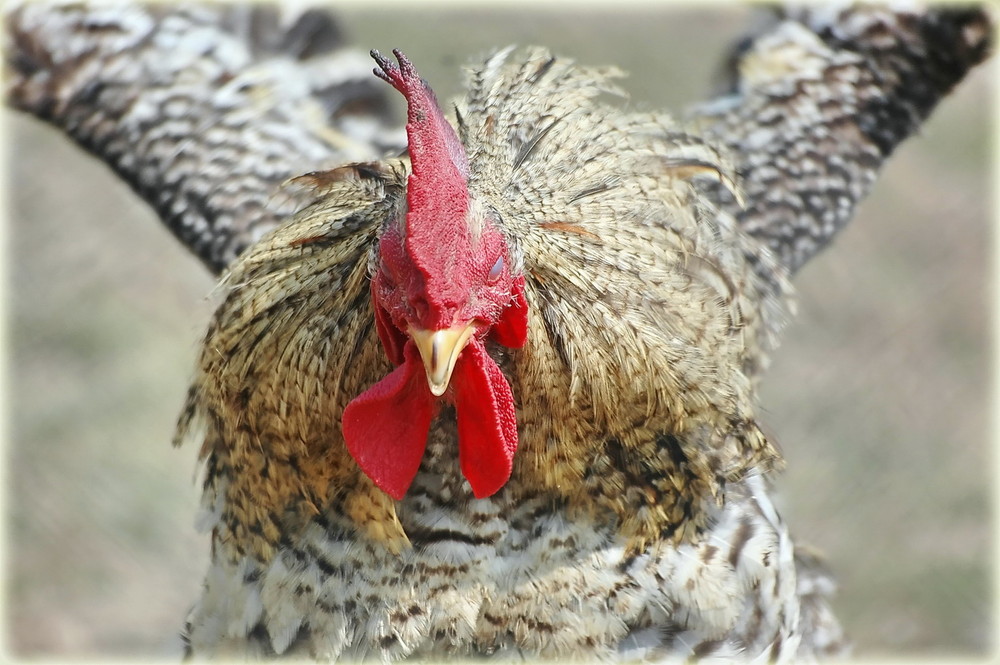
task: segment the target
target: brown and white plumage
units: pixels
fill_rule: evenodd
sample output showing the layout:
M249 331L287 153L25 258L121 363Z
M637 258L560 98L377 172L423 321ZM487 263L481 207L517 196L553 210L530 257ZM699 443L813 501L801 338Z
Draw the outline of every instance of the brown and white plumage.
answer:
M615 214L627 214L632 208L640 219L649 214L649 210L658 210L663 201L675 196L682 197L677 227L669 230L681 239L675 242L673 238L664 241L667 246L683 247L691 260L682 264L676 260L680 253L667 253L674 266L674 274L667 274L663 280L669 285L670 279L684 278L693 284L670 291L672 298L666 304L689 299L697 306L708 306L704 326L693 325L681 331L690 341L706 330L712 342L721 342L719 346L710 343L710 347L717 354L702 359L697 343L686 346L687 353L669 357L667 365L675 371L667 373L663 381L668 383L673 380L674 390L665 390L665 398L673 397L678 401L677 412L689 417L696 425L691 429L683 428L685 434L696 433L698 425L714 428L718 418L750 413L752 406L741 403L750 399L743 366L754 366L760 352L753 342L760 330L766 329L766 324L754 321L761 303L760 293L769 294L743 262L739 255L739 249L756 255L766 257L764 253L756 249L752 241L740 235L731 221L726 221L724 216L704 215L697 224L694 222L694 211L688 203L698 194L689 188L684 178L679 178L668 192L661 192L664 186L657 182L651 190L658 193L652 197L652 207L637 206L633 199L615 201L620 205L607 205L607 209ZM317 559L302 566L302 579L312 582L315 578L315 584L312 584L312 593L320 594L329 592L334 611L323 611L323 603L310 601L309 591L300 595L290 594L281 586L296 576L288 576L282 567L296 568L298 564L285 561L304 549L308 558L311 544L314 549L336 552L340 546L329 542L335 538L331 534L338 534L341 529L351 530L354 527L354 520L345 521L345 515L350 516L351 509L342 512L335 510L336 519L332 521L323 511L337 505L329 503L329 496L323 496L324 484L331 479L323 475L337 472L339 461L324 458L324 465L320 470L310 465L305 469L295 469L302 461L294 456L294 446L290 446L292 453L276 446L274 455L266 458L276 463L278 467L291 467L292 471L282 471L297 481L304 477L311 481L301 485L284 484L274 481L278 488L273 491L256 491L262 488L247 487L231 490L234 478L246 483L250 474L235 474L224 466L209 469L210 481L217 479L228 485L222 489L216 482L209 488L209 498L214 491L221 491L230 498L220 511L225 531L227 517L234 519L236 536L232 540L222 537L221 542L238 550L242 544L251 553L271 561L270 550L258 549L258 543L288 548L288 555L279 555L268 571L234 592L252 597L254 593L261 593L261 606L270 608L262 615L255 617L253 610L258 607L252 601L245 604L249 614L239 619L246 622L244 625L236 623L236 630L256 628L257 621L262 620L262 629L269 634L255 634L262 642L279 651L298 632L303 613L316 612L317 616L309 622L314 629L302 632L300 644L326 654L324 650L335 651L338 647L336 636L338 635L336 601L349 598L356 578L357 594L370 593L370 589L380 589L379 579L366 579L365 574L354 576L335 572L324 576L325 571ZM654 617L662 621L673 621L675 617L687 612L694 626L689 634L682 630L675 641L673 637L660 646L667 649L677 649L682 652L684 644L691 645L693 640L704 645L701 651L704 655L714 649L724 652L738 645L756 647L761 645L755 640L763 640L765 645L775 632L790 637L786 648L795 641L794 601L775 605L778 616L766 616L767 629L753 631L753 639L740 643L743 635L738 628L718 643L712 630L720 630L720 626L730 626L734 611L738 614L739 603L725 604L718 616L703 616L711 613L700 611L691 614L692 607L702 605L697 601L700 591L698 579L704 578L725 590L727 581L752 580L759 572L740 571L737 566L737 571L729 570L725 562L740 549L745 552L753 551L753 548L768 547L775 552L775 558L787 566L790 553L783 529L766 500L766 492L759 480L748 480L727 490L727 504L722 510L715 527L723 542L730 547L714 552L703 542L704 548L698 552L702 560L708 559L706 566L699 569L693 577L695 590L688 594L681 590L675 596L670 596L672 585L648 584L658 574L677 583L686 582L685 571L679 571L671 564L672 557L687 553L683 544L680 550L674 550L672 545L653 546L653 550L658 551L658 547L667 550L665 555L643 554L625 566L625 571L592 581L586 566L577 571L579 584L591 582L598 591L594 598L595 609L601 607L601 600L623 597L622 621L635 621L635 626L607 626L608 633L602 636L610 645L621 639L627 631L631 631L629 640L622 648L629 648L634 644L636 648L653 648L664 636L643 632L642 622L650 610L641 608L642 601L653 606L673 608L676 614L667 613L670 618ZM483 532L487 534L494 534L497 526L490 523L495 520L508 521L506 526L500 525L500 530L507 531L497 548L499 555L477 558L482 545L467 543L467 551L457 548L461 553L448 552L444 557L468 556L484 573L481 576L470 576L487 588L492 578L504 591L494 591L495 596L505 600L508 619L515 618L506 624L506 628L493 631L500 634L492 642L501 646L499 648L518 648L529 652L536 650L544 653L559 646L572 647L572 635L583 637L584 633L569 628L581 619L581 615L574 613L572 617L565 617L565 622L552 621L556 626L565 626L565 631L558 631L558 635L566 637L566 644L560 644L558 639L546 638L544 630L526 630L524 636L519 634L517 618L524 612L524 625L531 625L529 616L539 598L558 598L559 580L553 582L553 589L543 588L543 593L537 595L538 587L523 581L532 578L517 566L523 557L523 550L519 551L518 545L538 554L544 560L559 560L560 554L570 561L587 561L601 565L594 565L594 570L604 571L607 563L617 563L621 543L604 542L616 538L605 522L593 529L594 534L587 534L598 540L580 544L559 545L558 541L566 539L568 529L578 522L569 521L556 510L555 513L539 517L534 515L534 504L561 509L572 497L561 496L560 485L564 485L563 479L574 481L582 474L578 468L582 465L580 459L561 459L559 450L548 454L556 456L551 460L545 453L536 453L536 473L541 474L542 487L547 483L556 486L540 497L527 495L525 501L503 504L495 509L490 505L484 513L459 511L454 516L445 510L445 516L456 521L455 534L463 534L461 520L468 520L474 523L486 521L489 525ZM303 227L316 224L326 237L341 231L336 225L331 229L327 217L320 219L313 214L320 212L330 215L329 207L337 203L337 195L345 195L341 190L345 186L377 190L385 186L373 179L349 170L343 172L343 178L329 187L325 193L328 197L319 203L320 209L308 211L299 225L284 228L278 235L248 253L245 261L237 266L229 282L237 287L231 292L230 302L238 301L241 295L251 293L256 298L255 279L275 271L291 273L285 276L291 282L298 282L304 276L311 279L326 279L330 270L330 263L323 264L324 241L317 241L314 228L305 233ZM448 543L440 543L440 536L435 531L426 536L427 543L421 546L418 533L421 531L420 519L435 511L420 507L420 501L445 504L441 508L453 508L454 498L463 491L448 458L448 444L444 441L432 446L425 470L412 492L417 495L411 507L406 502L400 507L400 519L404 525L410 525L403 529L410 535L411 542L417 541L410 554L387 556L385 552L366 552L359 559L368 562L369 557L384 559L382 566L373 568L372 575L384 575L406 561L417 567L433 565L434 558L440 555L441 546L448 547ZM575 379L579 383L573 395L578 402L574 408L595 409L594 418L582 418L581 426L587 427L591 421L612 428L609 431L616 433L622 429L623 438L632 437L632 440L618 441L619 447L607 446L597 453L596 463L602 463L602 457L607 457L606 466L628 476L638 454L643 455L641 428L624 428L621 423L615 423L614 418L622 414L598 414L602 401L592 398L598 391L609 392L609 387L601 385L607 376L629 376L629 374L596 372L580 361L579 346L590 347L572 338L563 341L561 354L557 344L550 344L547 351L544 342L536 341L527 351L538 354L543 359L547 353L552 367L557 369L561 365L570 368L567 388L571 388ZM415 648L420 653L419 634L433 625L423 614L398 618L393 613L387 613L385 623L379 623L377 612L367 625L372 627L372 631L367 631L371 640L360 639L356 645L345 639L349 653L363 653L367 649L384 649L392 653ZM301 334L303 344L312 344L303 354L298 352L303 347L293 345L284 347L282 354L272 359L276 363L289 363L305 358L311 362L320 362L317 356L315 330L322 330L321 319L313 314L326 310L335 306L329 302L315 302L315 308L308 309L309 301L295 302L295 307L288 309L285 298L293 289L302 285L297 283L279 294L283 312L287 312L289 322L288 328L281 325L281 320L263 320L258 322L276 336L293 329L296 315L308 315L308 321L320 327L312 331L301 327L296 334ZM252 504L256 509L274 499L276 506L282 506L289 496L317 505L322 518L309 518L309 505L304 506L305 515L293 514L287 516L287 524L295 524L296 520L304 520L303 534L300 541L285 543L281 540L282 535L293 532L282 520L286 519L286 514L279 515L276 540L266 524L261 527L262 536L254 533L254 521L246 515L226 516L227 509L234 510L239 506ZM589 174L577 168L573 176L557 180L558 186L546 182L544 177L525 178L528 184L519 183L516 194L530 201L532 192L530 191L530 184L539 183L537 186L543 191L545 186L572 193L565 198L570 199L581 192L590 192L609 183L599 181L606 178L607 172ZM548 205L554 205L560 224L573 224L577 217L581 217L579 226L587 231L585 224L594 222L594 218L586 214L602 210L599 207L573 211L574 204L601 206L601 197L613 199L615 195L615 188L567 203L563 208L546 201ZM312 395L312 391L303 391L303 386L294 385L290 389L280 384L270 394L267 389L273 382L312 376L309 372L289 373L288 372L265 372L266 376L259 379L254 376L252 385L262 393L264 401L269 394ZM232 596L225 594L214 597L210 592L196 612L195 619L201 618L201 622L194 626L195 637L208 635L205 639L211 641L212 631L217 628L212 622L220 616L210 605ZM252 357L255 367L266 366L272 361L266 340L258 340L258 348L254 348L251 343L253 338L241 336L234 343L237 350L232 358ZM731 320L739 312L741 315L746 310L747 322L745 332L749 335L749 343L744 346L731 343L727 334L719 329L720 314ZM570 227L553 227L545 238L559 238L568 248L581 254L587 253L589 235L573 231ZM526 212L537 208L516 206L517 197L511 197L510 192L501 188L500 192L489 191L490 187L507 181L495 178L484 178L481 185L494 202L515 198L507 216L514 220L527 216ZM319 390L321 400L331 400L332 409L323 408L323 403L308 406L324 412L327 423L316 424L310 420L308 427L336 427L337 399L342 401L351 397L349 394L338 394L336 391ZM544 167L551 166L554 160L544 161L545 142L551 138L555 144L558 136L558 125L546 134L544 141L539 141L537 149L522 165L532 166L532 161L537 160L536 168L541 169L532 176L560 175L560 168L554 169L554 175L549 173ZM241 577L227 578L225 575L216 575L220 571L227 571L226 556L218 552L216 565L209 577L210 589L219 590L211 586L221 576L220 584L231 585L234 582L254 577L251 564L238 564L251 569L241 570ZM545 294L535 294L532 302L535 312L541 312L540 319L546 321L546 306L551 310L551 318L557 321L567 315L560 310L563 303L557 299L552 302L545 300ZM719 366L733 376L723 376L715 383L715 372L708 372L708 382L698 381L695 390L683 390L678 394L675 386L684 386L691 376L703 377L705 368ZM226 304L222 309L217 320L220 322L218 327L226 329L223 332L235 333L238 330L230 327L231 319L252 318L254 311L234 313ZM585 286L598 289L623 299L634 297L634 291L622 289L617 281L603 284L599 280ZM342 277L345 282L351 282L352 277L356 288L365 268L363 251L356 251L354 271ZM378 362L374 357L378 355L370 330L366 340L367 346L359 349L361 355L357 358L362 365L364 362ZM625 523L632 519L638 536L649 528L647 520L634 517L643 513L627 511L618 515ZM687 453L682 446L680 453L689 455L693 452L702 455L704 451L699 445L713 440L711 436L700 439L697 436L684 441L684 445L691 446ZM491 617L496 616L481 606L469 608L467 604L459 606L464 612L475 612L477 617L481 616L484 623L492 625ZM529 145L536 134L531 131L531 113L523 115L526 136L519 137L520 145ZM430 614L440 621L449 621L453 606L443 601L438 606L436 615L433 611ZM607 476L600 476L601 466L597 466L593 483L599 486L619 483L613 472ZM642 359L633 356L623 358L600 356L609 366L617 369L622 363L631 362L632 364ZM599 509L616 508L617 498L602 491L602 499L596 502ZM532 540L531 531L540 526L564 536L553 539L550 535ZM513 556L515 564L495 561L503 558L505 543L514 543L510 548L519 553ZM696 472L691 482L709 486L718 479ZM611 342L629 344L630 326L618 331L625 335L612 337ZM625 264L616 266L628 270L635 258L624 253L624 249L612 255L624 257L622 261ZM612 156L626 164L632 164L635 160L626 149ZM341 334L349 334L352 321L330 320L330 325L344 328ZM649 501L648 497L627 495L621 501L627 503L633 500L639 506ZM517 394L531 394L529 377L524 378ZM209 381L223 383L227 378L214 371L207 372ZM410 611L410 606L404 607L405 599L394 598L390 607ZM266 422L267 409L252 408L253 416ZM650 117L649 124L661 132L666 125L664 121ZM588 152L561 156L571 165L572 159L585 159ZM519 463L531 467L531 458L525 461L525 454L531 455L530 449L522 450ZM346 311L359 312L359 317L364 315L364 302L357 302L358 307L346 308ZM705 593L714 598L727 596L719 587ZM629 181L619 187L638 187L633 191L647 193L641 182L633 186ZM224 437L223 447L239 450L239 445L233 446L233 438ZM232 405L222 405L227 417L239 412ZM545 373L544 379L561 381L559 372ZM555 337L548 329L533 328L535 335L548 334L550 338ZM364 192L361 196L374 199L378 205L379 192ZM399 633L396 636L384 633L385 626L395 626ZM645 454L658 455L660 448L650 448L647 441ZM330 624L328 632L314 628L325 620ZM712 570L718 570L728 580L714 580ZM465 108L463 115L467 122L477 114ZM363 233L357 237L359 243L370 238L375 229L369 229L367 239ZM208 449L214 454L216 442L212 438L211 428ZM274 288L271 284L260 289L264 297L272 296L268 289ZM537 266L540 275L545 276L545 270L553 267L548 264ZM277 249L269 255L267 242L278 243ZM767 268L768 274L781 274L781 270L774 266ZM337 437L335 432L321 432L319 438ZM601 147L599 142L606 134L594 137L594 149ZM511 162L516 162L521 150L507 156L515 158L507 162L510 167ZM311 264L302 260L307 257L314 259L319 256L321 261ZM635 315L642 326L643 313L638 307ZM310 430L302 438L308 442L316 434ZM673 444L662 445L662 450L674 453ZM566 285L566 290L585 290L571 283ZM385 534L375 534L374 541L388 540ZM549 403L548 407L557 411L560 408L558 401ZM696 529L698 521L679 520ZM649 372L640 365L635 371L648 376ZM517 492L517 478L512 482L511 495ZM398 590L391 586L381 592L395 594ZM673 523L670 510L665 511L667 523ZM306 289L306 296L319 297L312 289ZM530 428L533 424L530 419L526 423L522 416L522 426ZM740 463L734 463L736 478L739 477ZM656 434L656 427L664 425L653 423L649 432ZM365 511L371 507L363 502L357 509ZM460 619L449 625L467 627ZM665 173L670 173L670 165L659 165ZM352 192L348 200L358 200L358 192ZM507 574L512 569L523 574L523 577ZM716 301L721 295L726 306L720 307ZM519 584L527 584L530 594L520 589ZM713 264L714 260L726 267L721 271ZM238 373L240 362L226 365L229 368L235 367ZM736 285L727 284L726 279L733 281L733 275L736 275ZM252 460L261 458L252 454L242 459ZM719 556L716 569L709 564ZM427 584L430 589L437 589L435 581ZM681 531L679 539L692 538ZM351 581L344 584L337 583L349 576ZM543 423L534 424L538 429L548 427ZM580 190L571 188L579 182L573 178L579 178ZM379 504L379 496L372 497L372 503ZM638 588L633 594L620 590ZM447 479L451 473L453 486L449 486ZM788 598L788 591L780 592L782 598ZM344 555L348 564L353 560L350 555ZM458 535L444 540L462 540ZM661 250L655 246L649 248L653 253ZM322 271L318 278L309 272ZM241 527L250 534L237 533ZM629 399L623 402L640 407ZM211 406L211 396L203 398ZM523 527L518 522L524 512ZM525 546L519 539L526 539L530 542ZM747 495L757 493L756 501ZM736 308L744 299L747 305ZM429 484L431 489L423 489L422 484ZM455 646L460 654L465 647ZM684 492L679 491L675 496L684 497ZM666 152L679 149L672 145ZM671 421L668 427L680 427ZM502 519L493 514L493 510L502 515ZM515 375L519 366L512 364ZM440 592L446 595L451 590L445 589ZM502 633L502 630L512 631L511 635ZM704 494L702 491L693 494L700 497ZM482 638L484 644L490 643L489 639ZM237 377L237 381L245 381L245 377ZM313 418L309 413L303 416L307 419ZM536 121L535 132L541 129ZM706 510L718 510L711 505ZM371 520L377 524L386 520ZM621 556L631 556L623 550ZM489 500L491 504L503 499ZM240 393L220 392L223 395ZM280 436L287 436L287 432L278 433ZM708 176L715 172L708 168ZM757 466L754 459L749 466ZM436 486L444 481L444 488ZM533 608L532 610L521 610L522 607ZM561 232L568 240L562 241ZM581 538L579 533L574 533L575 538ZM569 356L569 362L566 357L555 358L555 356ZM742 548L738 546L745 536ZM790 583L787 577L784 584L787 586ZM489 636L489 627L483 628ZM501 128L509 126L499 122ZM586 402L599 402L596 406ZM315 479L310 473L317 471ZM738 453L741 449L739 445L735 446ZM436 436L446 436L447 431ZM585 611L583 621L589 616ZM302 280L309 287L308 279ZM356 232L364 229L348 229ZM620 389L622 386L614 385L613 388ZM287 403L294 403L295 400L286 400ZM577 375L572 370L580 369ZM367 591L362 582L367 582ZM536 63L541 56L535 56ZM556 273L556 280L562 273ZM531 364L537 370L539 365ZM626 384L626 391L632 387ZM642 390L635 391L641 396ZM648 148L640 143L640 148ZM692 368L685 367L690 362ZM700 150L693 154L701 155ZM283 247L278 240L285 242ZM533 437L525 436L526 441ZM656 482L649 485L655 488ZM595 179L587 181L588 176ZM488 651L489 646L481 648ZM342 297L349 297L349 292ZM734 348L727 348L730 343ZM213 345L212 350L219 350ZM547 222L540 218L542 224ZM707 469L710 463L704 465Z
M648 560L647 576L688 556L677 544L729 542L741 527L747 540L769 540L772 557L791 559L791 550L777 551L784 532L768 508L742 528L736 499L746 477L768 470L777 456L757 428L741 358L757 331L740 314L756 307L744 297L743 281L754 276L739 260L740 237L731 219L717 219L683 176L689 163L708 164L715 154L692 138L672 139L677 127L663 115L623 113L592 99L612 86L606 75L536 51L500 53L485 63L460 111L470 166L470 191L500 219L526 277L531 326L526 347L497 357L518 399L520 446L511 480L496 496L476 502L458 474L447 409L432 430L431 458L406 497L397 505L360 473L341 442L339 423L344 405L388 369L372 326L367 280L372 241L400 208L406 164L387 163L383 173L357 168L317 177L318 203L247 252L227 276L228 295L210 328L191 400L192 413L205 421L209 507L217 507L216 564L259 568L259 579L245 593L262 593L300 574L309 580L295 601L298 611L264 602L259 621L280 653L297 630L311 651L369 650L397 655L448 650L466 657L504 647L544 655L614 652L628 636L649 629L690 631L694 643L725 637L745 603L736 600L758 577L729 569L741 556L740 547L690 576L713 578L703 596L672 598L674 583L659 585L623 573L600 579L603 569L630 568L632 558ZM303 556L300 570L260 567L285 549L307 548L296 535L310 531L316 519L341 536ZM217 615L212 587L190 619L195 653L218 642ZM704 628L701 620L661 624L647 615L653 608L675 606L679 615L722 603L730 614ZM576 626L598 625L620 586L647 590L600 637ZM385 634L334 640L316 624L372 625ZM379 559L371 585L348 586L333 570L346 566L363 575L368 558ZM463 604L428 605L434 590L472 585ZM539 634L518 625L565 612L567 624ZM576 609L544 603L560 591L591 600ZM551 524L565 521L571 542L563 548L553 545ZM421 606L421 619L400 623L394 617L411 605ZM341 552L337 539L355 543L364 558ZM744 635L734 635L722 648L738 651ZM427 579L427 583L386 584L382 579ZM477 574L462 571L467 556L476 561ZM536 580L548 567L555 571L549 584ZM795 605L785 635L791 640ZM480 525L480 512L496 513Z

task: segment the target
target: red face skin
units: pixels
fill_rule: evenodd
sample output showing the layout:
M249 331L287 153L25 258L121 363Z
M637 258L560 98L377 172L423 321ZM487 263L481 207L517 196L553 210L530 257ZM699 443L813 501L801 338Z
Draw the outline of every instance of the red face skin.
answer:
M523 278L514 276L509 265L509 251L504 236L487 220L477 241L465 238L443 269L436 267L426 272L417 267L405 250L400 227L394 227L382 236L379 247L380 263L372 279L372 297L378 311L380 336L391 359L399 365L401 361L400 351L393 349L392 335L387 339L385 329L405 333L410 329L433 331L474 325L476 337L481 341L491 331L501 337L498 341L506 346L519 347L524 343L516 340L527 332L507 331L505 311L516 300L523 306Z
M431 422L442 398L456 405L460 466L477 499L494 494L509 480L517 438L514 402L509 384L483 345L488 339L515 349L525 344L527 333L527 312L523 276L513 274L506 240L489 218L475 218L470 210L464 151L428 89L402 54L396 51L399 68L372 52L382 70L375 72L403 92L409 103L408 136L412 169L407 194L409 207L404 224L394 223L382 235L379 246L380 263L371 284L377 331L388 357L398 368L352 401L344 411L343 428L346 445L357 463L373 482L395 499L402 499L419 468Z

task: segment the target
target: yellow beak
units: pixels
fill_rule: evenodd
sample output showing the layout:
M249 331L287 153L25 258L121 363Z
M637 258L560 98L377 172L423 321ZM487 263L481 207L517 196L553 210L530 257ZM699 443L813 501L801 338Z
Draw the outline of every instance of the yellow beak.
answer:
M458 326L447 329L432 331L409 328L409 335L414 340L424 364L429 387L433 395L440 396L447 390L458 356L476 330L472 322L464 326Z

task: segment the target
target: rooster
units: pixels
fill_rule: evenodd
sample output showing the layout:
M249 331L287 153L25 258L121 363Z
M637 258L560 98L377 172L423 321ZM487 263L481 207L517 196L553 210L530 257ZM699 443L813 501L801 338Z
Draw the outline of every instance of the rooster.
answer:
M499 50L470 69L466 94L448 116L402 51L391 61L374 51L376 74L407 100L406 155L350 162L297 177L288 184L301 210L239 254L223 278L224 297L208 330L177 436L199 439L205 466L205 524L212 529L212 559L203 594L189 616L185 637L192 654L304 654L323 659L507 656L646 660L697 657L789 659L839 651L841 636L823 598L817 598L770 496L769 475L781 465L779 452L757 425L755 389L787 308L788 276L846 220L873 167L906 132L870 106L858 105L877 121L848 167L831 168L830 191L848 197L815 227L769 224L778 191L758 159L769 150L752 132L735 131L752 111L767 126L756 96L729 96L699 112L700 132L659 113L626 111L614 103L616 70L581 66L539 48ZM795 22L780 36L825 64L824 43ZM859 64L842 56L816 79L836 91L837 75ZM936 97L921 92L905 102L925 114ZM775 73L765 65L750 83L772 83ZM966 63L982 57L977 44Z
M549 656L614 653L633 641L640 648L719 641L717 649L761 649L795 636L794 574L779 575L791 563L792 547L767 498L762 475L779 457L755 424L750 381L742 366L763 335L751 294L755 274L740 257L748 237L710 208L691 179L729 179L716 153L657 114L626 114L595 99L613 88L611 72L579 67L541 50L501 51L482 64L452 128L426 85L399 51L399 68L375 54L382 75L408 99L408 159L351 165L301 177L297 184L314 188L318 201L243 254L226 277L227 296L209 329L181 434L203 421L208 502L219 507L214 537L219 580L258 580L241 590L216 587L211 572L205 598L192 615L190 640L196 651L219 640L216 599L250 596L235 605L265 612L243 620L264 623L279 654L301 632L311 651L326 657L363 656L369 648L388 657L449 651L464 656L512 650ZM736 626L758 603L783 608L761 619L759 644ZM691 616L692 632L683 623L657 640L670 616ZM740 565L748 547L756 567ZM292 583L302 594L277 593ZM271 604L282 597L301 609Z

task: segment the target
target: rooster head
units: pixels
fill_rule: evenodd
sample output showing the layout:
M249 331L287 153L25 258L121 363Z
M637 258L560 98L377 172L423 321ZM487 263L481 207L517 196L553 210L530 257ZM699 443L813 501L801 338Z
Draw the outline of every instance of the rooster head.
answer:
M460 466L476 497L490 496L508 481L518 438L511 386L483 345L488 339L515 349L525 344L527 333L527 312L523 276L514 272L507 240L489 214L470 195L468 187L468 161L462 144L438 105L434 94L401 51L394 50L398 67L373 50L377 75L405 96L408 104L407 138L411 163L405 217L390 224L380 236L377 267L372 277L371 288L376 327L383 347L396 369L348 404L343 414L343 430L348 451L374 483L397 500L403 497L419 468L430 426L442 398L455 404L458 429Z

